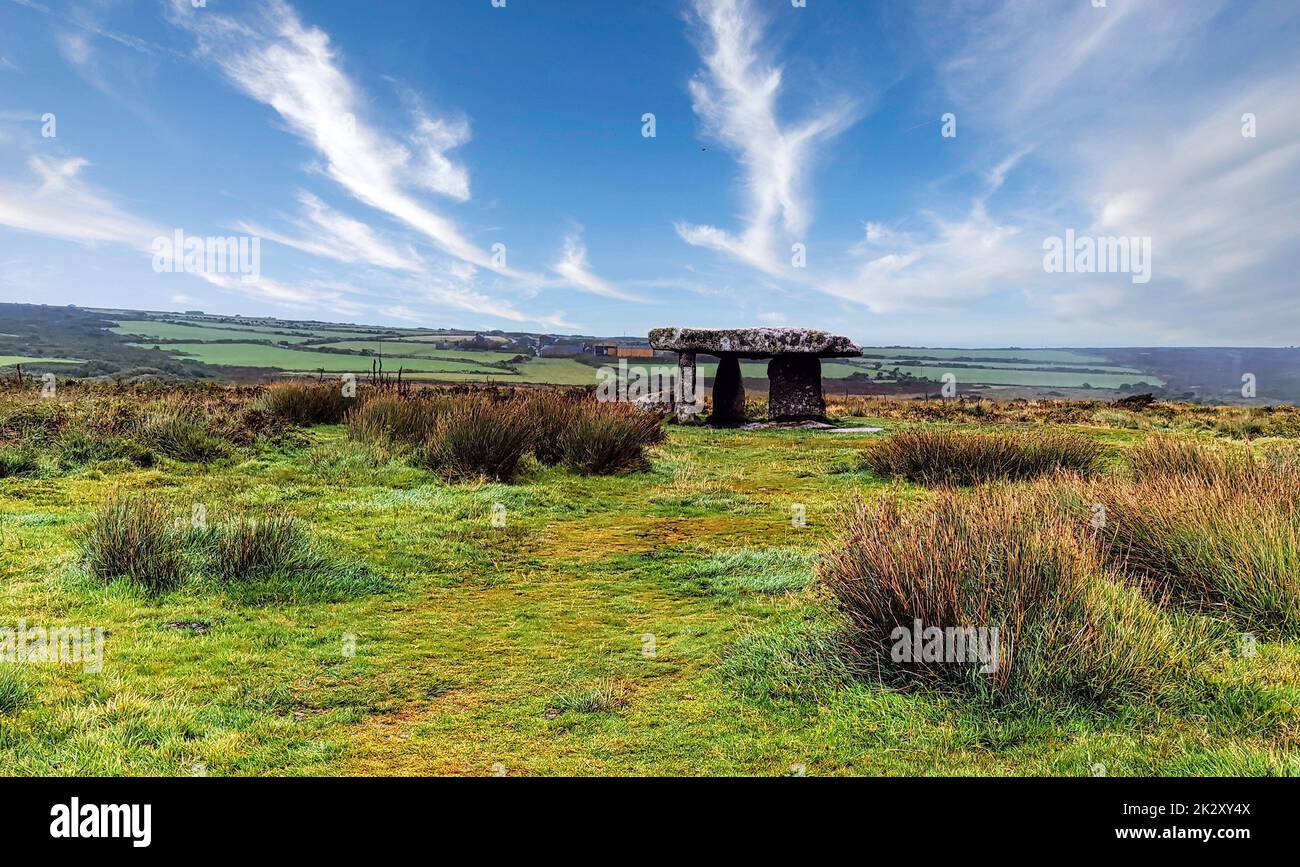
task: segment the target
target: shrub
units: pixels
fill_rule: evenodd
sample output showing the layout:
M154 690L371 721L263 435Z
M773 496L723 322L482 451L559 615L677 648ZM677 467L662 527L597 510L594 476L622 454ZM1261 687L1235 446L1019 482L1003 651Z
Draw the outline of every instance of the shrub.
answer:
M0 478L34 475L39 469L39 464L36 456L26 449L11 447L0 448Z
M572 471L587 475L603 475L647 469L649 465L644 452L646 446L662 441L664 434L660 417L626 404L602 403L594 401L585 401L579 405L560 437L564 465Z
M527 412L521 401L512 399L498 401L486 396L464 396L435 415L428 435L417 456L418 462L441 473L449 479L484 477L501 482L512 482L517 475L520 462L532 444L533 432Z
M269 387L259 402L259 407L273 416L301 425L328 424L337 424L342 422L349 411L358 404L358 398L344 396L341 383L291 382L280 382Z
M180 582L184 573L185 562L179 535L165 510L155 502L139 496L114 495L100 510L92 522L83 545L83 554L88 571L96 577L107 580L121 577L152 591L169 589Z
M1042 476L1065 470L1087 475L1094 470L1102 454L1102 448L1096 441L1079 434L1050 431L974 433L945 430L923 429L895 434L875 445L865 455L865 465L878 475L896 477L927 485L973 485L996 480L1020 480Z
M1179 463L1183 458L1169 459L1169 465L1187 467L1187 472L1144 473L1139 481L1109 480L1092 485L1091 494L1105 509L1105 526L1100 538L1111 563L1141 576L1162 594L1204 610L1222 612L1243 626L1270 634L1300 635L1300 473L1284 469L1270 470L1253 458L1251 462L1217 464L1198 456L1192 464Z
M906 513L890 498L855 506L840 537L825 554L818 574L847 621L848 639L861 668L878 669L900 679L913 678L996 700L1036 699L1057 694L1096 702L1158 684L1171 673L1179 642L1169 622L1136 591L1117 582L1104 567L1100 553L1065 512L1046 488L1014 490L999 486L974 492L942 491L934 503ZM988 659L904 660L896 649L918 622L928 643L934 628L953 631L996 627L998 653L991 672Z
M138 440L166 456L179 461L199 463L209 462L230 454L227 444L212 433L205 419L195 412L172 408L165 408L154 412L143 421L138 430Z

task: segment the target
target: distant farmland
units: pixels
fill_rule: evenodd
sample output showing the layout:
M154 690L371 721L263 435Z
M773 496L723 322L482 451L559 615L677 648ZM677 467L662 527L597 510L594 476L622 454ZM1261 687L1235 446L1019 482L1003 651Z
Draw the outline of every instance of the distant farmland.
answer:
M393 327L242 317L0 304L0 371L52 372L68 376L151 377L261 381L275 374L369 374L377 359L385 371L424 381L589 385L598 383L597 367L611 360L590 354L590 345L612 341L645 345L636 338L571 337L518 332ZM1250 403L1242 389L1243 375L1257 383L1259 402L1300 402L1300 350L1281 348L922 348L891 346L865 348L861 358L826 360L822 368L828 388L848 394L936 395L949 375L963 394L1002 398L1063 396L1109 398L1150 391L1159 397ZM756 360L741 363L748 390L760 394L766 390L767 362ZM712 379L717 365L707 357L700 359L703 376ZM673 365L673 357L663 357L647 364Z

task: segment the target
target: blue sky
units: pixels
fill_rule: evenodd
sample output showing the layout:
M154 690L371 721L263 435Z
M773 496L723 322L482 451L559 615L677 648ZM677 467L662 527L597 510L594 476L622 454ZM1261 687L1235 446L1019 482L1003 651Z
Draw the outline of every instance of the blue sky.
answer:
M1300 112L1300 3L1210 0L970 0L891 2L852 0L648 0L431 0L244 2L233 0L0 0L0 300L269 315L398 325L642 335L653 326L802 325L824 327L874 345L1291 345L1300 331ZM150 245L180 230L189 236L258 236L262 245L257 279L214 273L156 273ZM1044 269L1044 241L1065 236L1150 238L1150 281L1126 273L1051 273ZM655 137L644 136L644 114L655 114Z

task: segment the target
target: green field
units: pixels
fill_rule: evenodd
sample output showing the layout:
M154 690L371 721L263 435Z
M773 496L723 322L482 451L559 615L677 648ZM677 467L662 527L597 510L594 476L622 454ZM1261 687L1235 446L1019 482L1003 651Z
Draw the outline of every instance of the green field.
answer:
M285 342L294 343L333 337L339 340L370 337L373 333L351 330L329 330L292 327L286 323L283 328L223 323L215 325L202 325L151 319L147 320L118 320L112 330L119 334L163 339L196 340L266 339L275 342Z
M289 371L313 371L370 373L372 359L367 357L289 349L280 347L251 344L233 344L189 343L168 345L167 348L209 364L242 367L274 368ZM470 363L424 359L403 359L397 364L386 364L385 369L396 373L399 366L415 372L442 372L491 374L491 369L482 369Z
M1034 362L1065 364L1073 366L1105 364L1107 359L1094 355L1089 355L1070 350L1048 349L948 349L863 347L864 356L871 358L945 359L966 358L1020 360Z
M29 356L5 355L0 355L0 367L10 367L16 365L41 364L72 364L81 363L79 360L63 358L52 358Z
M312 335L302 333L292 336L251 329L218 328L188 325L154 320L119 321L112 330L116 333L129 337L143 337L170 340L208 341L250 339L265 339L274 342L298 343L314 339Z
M408 356L480 362L484 363L509 361L521 353L486 350L438 349L421 342L408 340L402 341L373 341L353 340L321 344L330 348L357 351L369 351L386 356Z
M474 333L431 333L426 331L395 329L382 339L373 332L344 327L337 331L306 324L229 323L197 318L193 324L155 320L119 320L113 329L118 335L187 341L182 344L161 344L164 350L187 353L185 357L223 366L271 368L289 371L368 372L369 359L263 346L213 343L243 336L295 344L335 337L323 346L383 356L386 369L404 368L411 378L452 382L484 381L587 386L598 381L594 368L569 358L551 359L530 358L528 349L504 350L436 349L428 343L471 339ZM1089 387L1113 391L1123 385L1144 382L1155 388L1166 384L1160 376L1127 366L1111 364L1099 354L1063 349L987 349L867 347L862 358L823 361L823 377L831 381L863 374L880 383L897 364L902 374L939 383L946 373L955 376L959 385L1053 389ZM767 361L742 361L743 376L752 380L766 379ZM491 367L521 355L529 359L510 370ZM702 364L705 377L715 376L716 364ZM146 349L153 345L138 339L131 344ZM491 335L493 342L506 343L508 338Z
M1034 386L1055 388L1064 387L1079 387L1086 383L1095 388L1114 389L1125 383L1132 383L1143 380L1153 385L1162 385L1162 381L1151 375L1126 373L1116 374L1094 373L1060 373L989 368L954 368L900 365L900 369L915 376L940 381L946 373L955 376L959 385L974 384Z

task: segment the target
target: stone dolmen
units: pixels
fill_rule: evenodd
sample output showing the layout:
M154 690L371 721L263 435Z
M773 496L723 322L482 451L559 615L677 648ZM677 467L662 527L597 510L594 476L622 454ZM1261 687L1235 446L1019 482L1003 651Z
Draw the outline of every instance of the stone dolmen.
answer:
M805 328L758 328L727 329L659 328L650 331L649 340L655 349L677 352L680 372L684 381L695 382L696 354L701 353L718 357L719 361L713 388L713 412L709 421L716 426L736 425L745 422L745 392L739 359L769 359L769 418L774 421L824 420L826 412L821 373L821 358L859 357L862 350L845 337Z

